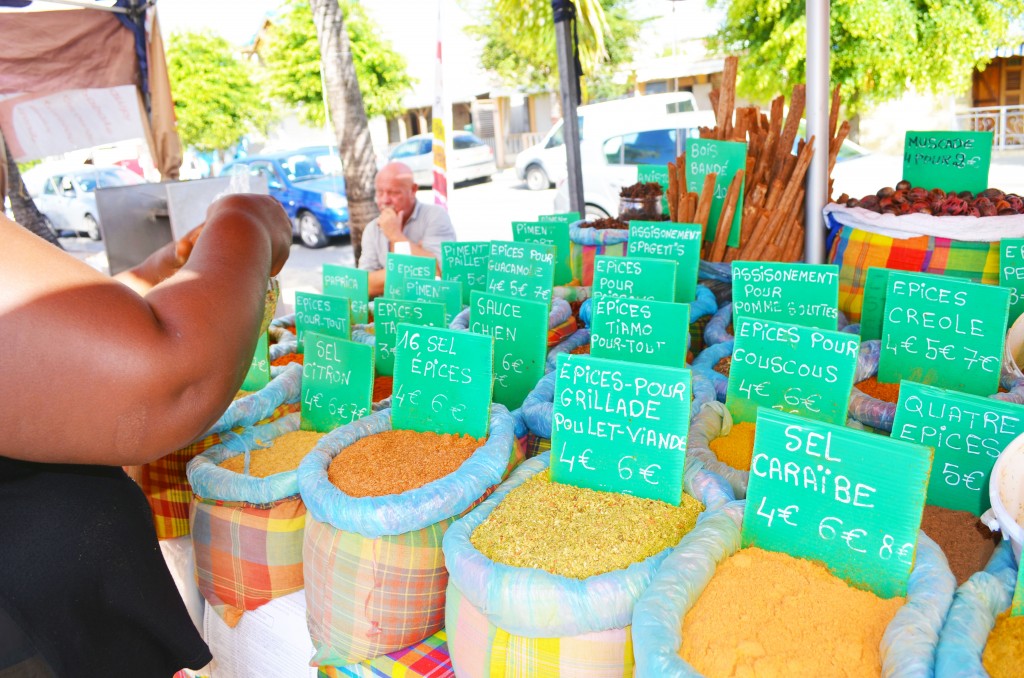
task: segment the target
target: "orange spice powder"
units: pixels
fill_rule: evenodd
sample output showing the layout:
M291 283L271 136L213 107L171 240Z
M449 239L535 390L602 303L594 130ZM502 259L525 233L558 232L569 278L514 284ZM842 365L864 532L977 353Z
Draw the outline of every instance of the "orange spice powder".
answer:
M1024 616L1011 617L1008 610L997 617L995 625L989 636L982 657L983 666L991 678L1019 678L1021 674L1021 668L1024 663Z
M756 424L750 421L734 424L728 435L713 439L710 443L710 449L715 453L719 460L735 469L746 471L750 471Z
M867 395L876 399L892 403L897 403L899 396L899 383L880 383L875 375L855 384L857 388Z

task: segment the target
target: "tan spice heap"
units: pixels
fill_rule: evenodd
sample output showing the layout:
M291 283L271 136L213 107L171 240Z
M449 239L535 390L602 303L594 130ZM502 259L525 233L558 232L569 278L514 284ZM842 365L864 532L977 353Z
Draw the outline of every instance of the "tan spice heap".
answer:
M496 562L516 567L537 568L553 574L580 579L625 568L676 544L694 527L698 514L705 509L700 502L684 493L679 507L658 501L550 482L548 471L542 471L511 491L472 535L471 542L483 555Z
M273 440L270 448L251 450L249 476L264 478L274 474L295 470L304 456L310 452L324 434L311 431L293 431L278 437ZM244 472L245 455L241 454L229 458L218 465L239 474Z

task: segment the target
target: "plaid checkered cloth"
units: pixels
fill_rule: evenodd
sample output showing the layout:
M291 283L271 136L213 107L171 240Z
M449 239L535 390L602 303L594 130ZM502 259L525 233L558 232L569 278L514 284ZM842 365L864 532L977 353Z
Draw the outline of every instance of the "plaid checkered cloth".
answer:
M577 321L574 316L570 316L567 320L548 330L547 345L549 349L555 347L575 332L578 328Z
M541 438L532 433L528 433L526 438L525 457L528 459L535 457L542 453L551 449L551 442L549 438Z
M205 599L230 628L236 626L244 611L253 610L276 598L303 589L302 549L306 510L301 498L293 496L262 507L244 503L194 498L191 507L191 522L198 586Z
M445 631L441 630L423 641L405 649L370 660L361 663L338 667L319 666L318 678L452 678L454 674L447 648Z
M584 222L577 222L570 225L570 265L574 280L579 281L582 286L591 286L593 281L594 257L598 255L617 256L626 256L628 232L620 229L607 229L599 230L589 227L583 227Z

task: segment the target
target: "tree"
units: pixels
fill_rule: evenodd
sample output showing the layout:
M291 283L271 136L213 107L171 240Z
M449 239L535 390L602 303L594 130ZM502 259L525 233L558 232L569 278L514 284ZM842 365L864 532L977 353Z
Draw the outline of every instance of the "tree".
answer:
M267 30L267 38L259 53L265 68L264 82L269 95L297 109L304 120L315 126L322 126L325 121L320 69L320 48L310 6L306 0L289 0ZM381 30L366 14L360 5L350 0L340 0L340 10L345 18L345 25L360 90L368 117L379 116L394 117L403 111L402 98L412 87L413 81L406 73L405 59L391 48L391 43L380 38Z
M343 166L349 210L349 222L355 259L357 263L361 255L361 236L366 224L379 214L374 200L375 192L376 161L368 126L366 111L358 82L351 45L346 31L345 16L337 0L309 0L318 37L327 103L338 144Z
M247 63L236 57L231 46L224 38L205 32L201 33L174 33L171 37L168 52L168 66L179 132L183 144L205 152L226 149L237 143L248 133L265 130L270 118L270 107L263 97Z
M1024 16L1024 5L1018 0L832 0L830 14L831 86L839 85L849 115L860 113L874 105L898 97L911 88L923 91L960 93L969 90L972 70L988 61L988 53L1005 39L1011 22ZM737 89L740 96L765 102L805 80L806 44L805 0L707 0L709 6L725 9L725 22L711 41L723 52L743 55Z
M46 224L46 219L37 208L23 181L19 168L10 153L6 152L6 146L0 133L0 155L5 156L8 187L8 195L15 221L35 234L59 248L63 249L56 235Z

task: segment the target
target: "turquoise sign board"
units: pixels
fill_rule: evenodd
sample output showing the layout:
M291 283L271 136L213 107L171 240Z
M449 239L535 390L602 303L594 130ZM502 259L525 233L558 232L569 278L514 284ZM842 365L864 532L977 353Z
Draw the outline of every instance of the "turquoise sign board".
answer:
M978 516L990 508L989 479L995 460L1012 440L1024 432L1024 406L906 381L900 384L900 394L892 430L892 437L924 445L934 449L934 460L927 498L929 504L953 510L966 511Z
M593 299L593 315L591 327L591 354L595 357L679 368L686 367L687 341L689 330L689 305L664 302L596 295Z
M881 339L886 297L888 286L888 277L891 269L876 267L869 267L865 278L860 325L860 336L864 341Z
M1011 605L1011 616L1020 616L1024 615L1024 567L1018 567L1018 571L1017 580Z
M553 246L533 243L492 242L488 262L487 292L545 302L550 306L552 295L555 256Z
M688 303L696 299L702 230L699 224L693 224L631 220L629 224L627 251L627 258L649 258L675 261L677 264L674 302Z
M648 164L637 165L638 183L658 183L662 188L662 214L666 215L670 214L667 193L668 195L669 173L667 164L652 165Z
M821 421L842 425L846 423L848 404L856 369L860 340L856 335L755 319L738 318L734 324L735 340L727 392L726 405L735 422L755 422L759 409L775 409Z
M488 436L493 376L493 338L465 331L426 327L403 323L399 325L392 402L392 427L396 429L447 434L462 434L480 438Z
M881 351L877 376L879 382L896 383L904 379L983 396L995 393L998 388L1009 303L1009 289L975 283L946 276L895 271L889 275Z
M350 338L351 332L350 320L351 316L350 299L303 292L296 292L295 297L295 312L298 352L304 353L304 335L310 331L346 339Z
M570 266L570 249L569 224L565 222L546 222L540 221L534 222L512 221L513 241L520 242L533 243L553 246L555 256L554 285L567 285L572 282L572 274Z
M689 137L686 142L686 158L685 175L686 185L689 192L701 193L706 176L713 173L717 175L715 183L714 197L709 217L705 239L709 241L714 240L728 187L737 171L746 169L747 143L722 141ZM745 179L741 187L727 245L733 247L739 247L745 185Z
M370 414L371 409L374 374L373 361L373 348L368 345L310 331L306 336L307 348L304 359L301 392L302 400L300 413L301 429L322 432L328 432Z
M440 303L379 298L375 302L375 320L374 324L375 336L375 360L377 373L383 375L393 375L395 359L395 349L397 341L398 323L406 323L436 327L445 327L445 307Z
M907 131L905 136L903 178L915 187L921 187L929 190L937 188L950 192L969 191L977 193L989 188L988 178L993 144L993 132L959 131Z
M489 255L491 242L442 242L442 279L462 282L463 305L469 305L471 291L486 291L487 279L487 262Z
M742 544L821 562L834 574L856 588L871 591L883 599L905 596L914 559L931 464L931 451L926 447L763 408L758 415L741 537Z
M1000 266L999 285L1010 290L1010 306L1007 326L1011 326L1024 311L1024 239L1002 239L1000 243Z
M582 216L577 212L569 212L565 213L558 213L538 216L538 221L543 222L554 222L570 224L580 221Z
M401 294L399 298L420 301L439 303L445 306L445 324L449 325L453 319L463 308L462 302L463 284L459 281L414 278L406 280Z
M352 323L361 324L367 324L369 320L368 271L354 268L331 264L324 264L322 272L322 288L325 295L350 299L351 305L351 317Z
M593 295L602 294L639 299L673 302L675 298L677 268L678 264L671 260L599 255L594 257L594 268L592 288Z
M241 387L241 390L248 391L257 391L265 387L271 380L270 369L269 346L268 335L265 331L259 338L252 362Z
M750 317L830 330L837 330L838 321L839 267L831 264L803 264L750 261L734 261L731 266L733 283L733 318Z
M522 406L523 401L544 375L547 346L548 310L545 303L474 291L471 300L469 322L469 331L490 336L494 338L494 401L514 410Z
M436 271L436 261L431 257L422 257L413 255L388 253L386 258L385 273L385 286L383 296L390 298L401 298L405 281L411 278L419 278L434 279Z
M561 354L557 361L551 446L551 481L658 500L677 506L681 503L683 470L688 432L691 394L689 370L651 366L579 355Z

